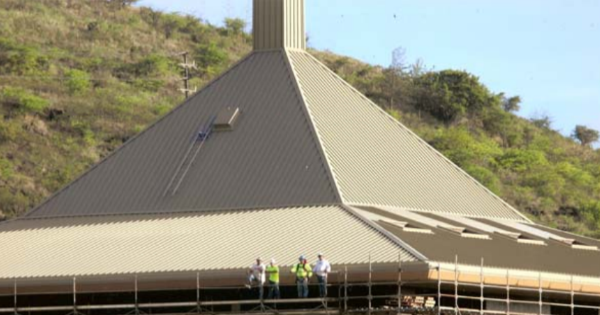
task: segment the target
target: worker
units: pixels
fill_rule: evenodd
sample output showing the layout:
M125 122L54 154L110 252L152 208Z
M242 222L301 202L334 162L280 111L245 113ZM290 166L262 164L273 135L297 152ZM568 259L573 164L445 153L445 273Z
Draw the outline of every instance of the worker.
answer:
M248 270L248 284L245 286L249 289L251 289L253 284L256 283L259 290L259 299L262 300L263 298L265 279L266 266L265 265L260 257L258 257Z
M298 298L307 298L309 293L308 286L309 279L312 275L312 270L310 265L307 261L304 255L299 256L299 262L292 267L291 271L296 277L296 281L298 293Z
M280 297L279 283L280 279L279 274L279 267L276 263L276 259L272 258L269 265L267 266L266 271L269 276L269 290L268 299L279 299Z
M327 296L327 279L328 275L331 271L331 266L329 262L322 253L318 253L318 259L312 271L316 274L319 285L319 296L323 298Z

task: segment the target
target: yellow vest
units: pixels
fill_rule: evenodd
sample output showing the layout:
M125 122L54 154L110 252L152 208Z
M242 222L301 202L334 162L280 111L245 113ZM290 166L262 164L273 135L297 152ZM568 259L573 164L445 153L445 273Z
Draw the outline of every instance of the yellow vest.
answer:
M312 269L310 265L311 264L303 264L297 263L291 270L291 272L295 274L297 278L302 278L300 279L306 278L310 278L312 275Z

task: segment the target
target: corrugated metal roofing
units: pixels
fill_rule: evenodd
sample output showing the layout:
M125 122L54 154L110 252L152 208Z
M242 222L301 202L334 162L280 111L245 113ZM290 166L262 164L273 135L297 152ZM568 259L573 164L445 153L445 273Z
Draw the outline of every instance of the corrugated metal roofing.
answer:
M300 254L307 254L312 261L317 252L324 252L334 265L368 263L370 253L373 262L396 262L400 253L404 261L416 261L415 257L374 229L340 207L328 206L246 211L217 212L198 214L92 217L33 220L19 220L0 226L0 247L2 251L0 262L0 279L15 278L99 275L246 268L258 255L268 259L274 256L283 267L292 265Z
M458 254L459 263L479 266L483 257L486 266L522 270L597 277L600 273L600 251L574 249L556 242L546 242L546 245L539 245L525 244L498 234L488 233L490 239L482 239L466 238L444 229L430 227L434 234L417 233L404 231L399 227L379 219L376 223L390 232L424 255L431 261L453 263ZM388 211L365 207L361 207L358 213L371 212L377 215L419 226L420 223ZM448 222L455 217L444 214L428 214L430 217ZM583 242L591 242L584 238L576 237ZM488 224L492 224L493 220L481 220ZM600 244L597 240L593 245Z
M312 128L283 52L275 51L254 53L143 133L129 142L111 156L26 216L31 217L73 216L84 215L194 211L209 209L238 209L329 204L340 202L320 151L320 146L314 136ZM203 146L176 193L164 195L165 190L201 127L226 107L240 107L241 113L233 131L213 133Z
M518 220L526 220L513 208L507 204L378 107L306 52L302 51L289 51L289 56L306 103L343 199L348 203L362 205L386 205L407 208L415 210L457 214L478 217L488 217Z
M254 50L267 50L287 48L294 49L305 49L306 45L305 32L304 0L254 0L253 4L254 20L253 30L254 46Z

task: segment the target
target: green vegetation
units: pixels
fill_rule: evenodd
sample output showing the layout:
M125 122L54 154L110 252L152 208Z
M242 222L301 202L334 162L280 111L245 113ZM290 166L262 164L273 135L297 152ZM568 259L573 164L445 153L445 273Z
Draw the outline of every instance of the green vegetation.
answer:
M147 8L130 7L134 0L107 1L17 0L0 0L0 216L11 217L20 214L63 186L182 101L179 64L183 50L189 52L199 68L192 73L191 87L200 87L250 51L251 39L242 20L227 19L224 27L216 27L189 16L164 13ZM312 51L315 55L345 79L492 190L535 220L563 229L600 238L600 152L590 147L598 138L598 132L583 126L575 128L571 139L552 130L552 121L547 115L526 119L516 116L521 104L520 97L493 92L473 74L455 70L429 71L421 64L386 68L376 67L326 52Z
M330 67L411 129L494 192L535 220L554 227L600 238L600 150L595 150L590 146L598 140L598 132L584 126L576 126L571 139L552 129L552 120L544 115L527 119L514 115L520 108L521 98L500 93L494 93L481 83L477 77L467 72L453 70L427 71L420 62L412 66L383 68L371 66L329 53L315 51L314 53Z

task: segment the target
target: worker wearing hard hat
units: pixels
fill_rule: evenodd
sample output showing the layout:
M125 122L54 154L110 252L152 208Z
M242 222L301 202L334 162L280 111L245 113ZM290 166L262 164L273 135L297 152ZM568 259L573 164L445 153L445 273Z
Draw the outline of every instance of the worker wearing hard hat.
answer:
M279 274L279 267L276 263L276 259L272 258L269 265L266 268L266 273L268 274L269 288L268 299L279 299L280 297L279 283L280 279Z
M327 277L331 270L331 266L328 260L326 260L323 254L319 252L318 259L312 271L316 274L318 280L319 286L319 295L323 298L327 296Z
M245 286L250 289L255 282L259 290L259 299L263 299L264 288L266 267L261 258L257 258L255 263L252 264L248 270L248 281L249 283Z
M309 279L312 275L312 269L310 265L307 261L304 255L299 257L299 262L292 267L291 271L296 277L296 281L298 293L298 298L307 298L309 293L308 287L308 283Z

